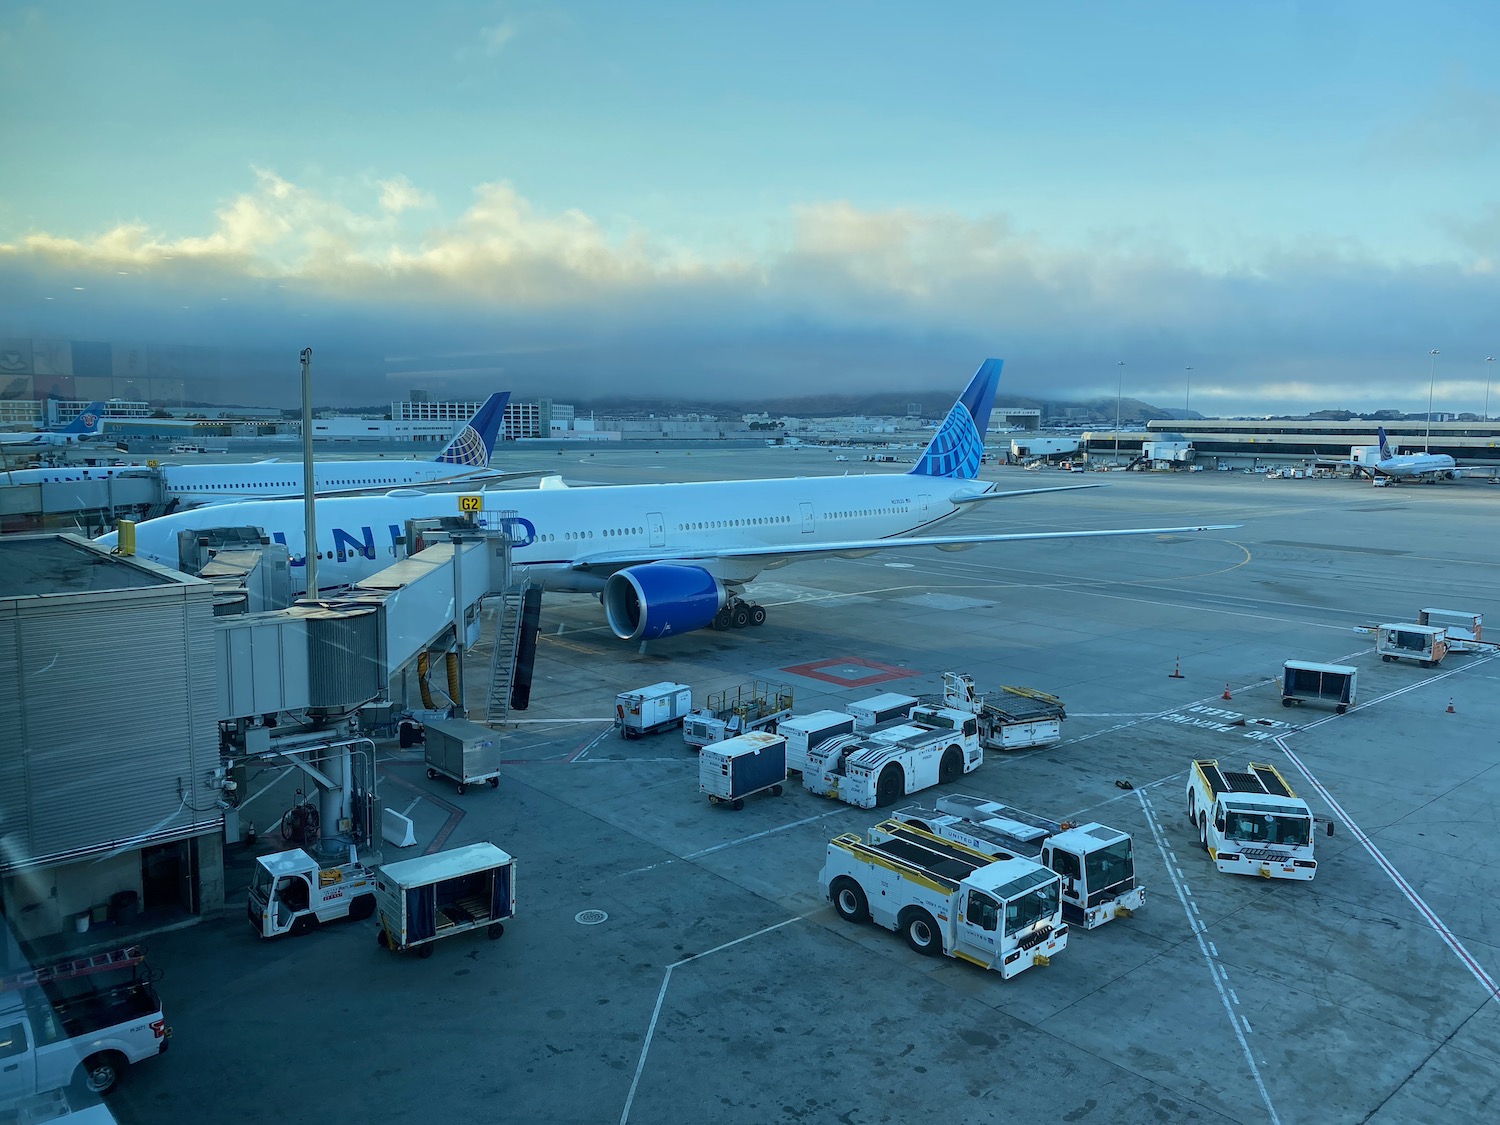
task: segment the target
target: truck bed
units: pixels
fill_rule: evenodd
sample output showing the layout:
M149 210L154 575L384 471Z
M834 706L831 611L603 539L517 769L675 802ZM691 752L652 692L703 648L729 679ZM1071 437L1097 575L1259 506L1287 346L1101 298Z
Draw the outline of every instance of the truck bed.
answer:
M1002 686L1000 695L984 704L985 713L993 714L1004 722L1024 722L1066 718L1065 708L1060 698L1033 689Z
M919 869L947 887L950 891L956 889L959 882L990 861L988 857L979 857L961 846L946 842L887 821L879 827L891 837L878 843L863 843L856 837L849 838L861 849L874 852Z
M1195 764L1207 781L1211 794L1215 796L1224 793L1257 793L1292 798L1296 795L1275 766L1251 762L1249 771L1221 770L1216 760L1197 760Z

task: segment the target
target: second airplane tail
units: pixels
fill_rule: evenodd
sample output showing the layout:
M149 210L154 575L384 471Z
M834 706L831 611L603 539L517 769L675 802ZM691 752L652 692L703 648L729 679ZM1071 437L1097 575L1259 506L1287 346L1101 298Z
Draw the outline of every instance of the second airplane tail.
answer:
M984 438L1003 361L992 358L984 361L910 472L915 475L967 479L977 478L984 451Z
M499 392L490 395L473 417L436 457L435 462L480 468L488 466L511 392Z
M101 432L105 408L104 403L96 401L88 404L73 421L57 432L68 434L96 434Z
M1392 452L1389 447L1387 436L1382 425L1378 429L1379 456L1381 460L1388 460L1392 457Z

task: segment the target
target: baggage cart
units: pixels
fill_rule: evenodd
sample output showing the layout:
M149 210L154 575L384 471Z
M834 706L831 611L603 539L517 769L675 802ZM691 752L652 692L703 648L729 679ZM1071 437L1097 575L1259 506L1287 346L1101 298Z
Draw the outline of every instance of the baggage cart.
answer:
M440 775L457 782L457 791L461 796L469 785L487 782L493 789L499 786L501 750L500 736L488 727L462 719L446 719L425 723L425 758L428 779L435 779Z
M515 915L515 859L487 841L381 866L375 872L375 890L380 929L376 939L381 946L398 952L415 950L422 958L431 956L434 941L483 928L492 941L503 935L504 922Z
M1496 647L1494 642L1484 642L1483 637L1483 614L1474 612L1432 608L1424 608L1419 613L1418 623L1424 626L1439 627L1445 629L1448 652L1476 652L1490 650Z
M855 731L865 731L887 722L908 717L911 709L919 703L918 698L894 693L885 693L847 704L844 711L855 718Z
M1343 714L1356 703L1357 669L1353 667L1291 660L1286 660L1283 669L1282 705L1288 707L1308 701L1333 703L1337 713Z
M743 808L745 798L767 790L774 796L780 796L787 778L786 755L786 739L778 734L756 731L704 747L700 759L700 791L707 794L711 804L728 803L735 812Z
M634 739L680 724L692 709L690 686L671 682L662 682L618 694L616 698L616 723L623 739Z
M1401 659L1417 660L1422 668L1432 668L1439 665L1448 652L1446 629L1422 625L1401 623L1379 625L1376 629L1376 650L1383 662L1394 662Z

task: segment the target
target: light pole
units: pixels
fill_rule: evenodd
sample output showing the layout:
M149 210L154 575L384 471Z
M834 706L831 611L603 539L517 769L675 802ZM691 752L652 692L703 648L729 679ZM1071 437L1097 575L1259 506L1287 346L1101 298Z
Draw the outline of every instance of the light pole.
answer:
M1121 410L1123 387L1123 373L1124 361L1118 361L1117 366L1118 373L1117 394L1117 414L1115 432L1115 440L1114 463L1118 466L1120 450L1119 435L1121 420Z
M1185 406L1184 417L1186 421L1190 413L1191 374L1194 369L1190 366L1185 367L1186 377Z
M302 432L304 480L303 491L305 522L305 545L304 556L307 597L316 599L318 595L315 501L315 472L312 442L311 372L312 348L304 348L300 354L302 381Z
M1487 366L1484 414L1484 419L1487 423L1489 419L1488 406L1492 369L1488 366L1494 362L1494 356L1487 356L1486 361Z
M1424 446L1424 452L1430 451L1430 444L1432 417L1433 395L1435 383L1435 367L1436 357L1440 354L1438 349L1429 349L1430 360L1429 408L1427 414L1427 431Z

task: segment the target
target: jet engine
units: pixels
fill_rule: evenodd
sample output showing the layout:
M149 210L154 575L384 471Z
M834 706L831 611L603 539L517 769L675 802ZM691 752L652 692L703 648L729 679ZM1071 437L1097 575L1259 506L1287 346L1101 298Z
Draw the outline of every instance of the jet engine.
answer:
M608 625L621 640L646 640L693 631L710 625L718 612L729 600L723 583L698 565L662 562L639 565L620 570L609 577L602 596Z

